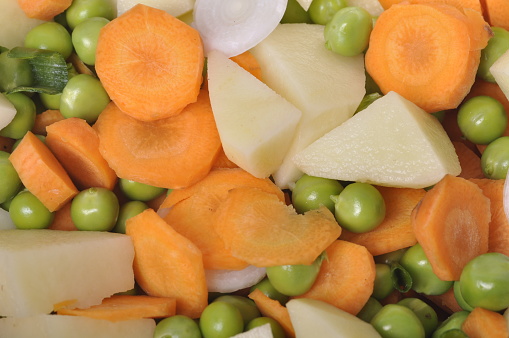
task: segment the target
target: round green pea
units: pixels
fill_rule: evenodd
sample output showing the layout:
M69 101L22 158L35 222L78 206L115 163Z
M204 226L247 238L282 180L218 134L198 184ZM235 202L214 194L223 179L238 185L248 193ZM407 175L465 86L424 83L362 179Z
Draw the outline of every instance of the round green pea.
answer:
M441 338L444 333L453 330L460 330L463 323L469 314L469 311L459 311L452 314L443 321L433 333L431 336L433 338Z
M261 314L253 300L243 296L237 295L222 295L213 300L215 301L222 301L234 305L240 312L242 316L244 323L244 327L252 320L261 316Z
M282 326L275 319L268 317L259 317L252 320L248 323L246 327L246 331L248 331L256 327L262 326L268 324L270 325L273 338L283 338L287 337Z
M344 8L348 5L346 0L313 0L308 8L308 12L312 22L316 24L326 25L340 9Z
M360 7L345 7L336 12L330 21L325 25L324 34L326 48L338 54L345 56L355 56L361 54L367 49L369 43L369 39L373 26L372 16L364 9Z
M126 221L130 218L137 215L143 211L149 208L147 204L141 201L128 201L120 206L118 217L114 228L110 231L114 232L121 233L125 234L126 230Z
M166 318L162 319L156 326L154 331L153 338L201 338L202 336L199 326L196 321L186 316L182 315L176 315Z
M474 308L467 303L464 299L461 293L460 285L459 281L454 281L453 288L455 298L459 306L464 310L468 311L472 311Z
M48 210L44 205L37 197L27 190L24 190L17 194L12 200L9 207L9 213L13 222L18 229L43 229L50 226L54 218L54 213Z
M364 321L369 323L379 310L383 307L381 303L375 298L374 297L370 297L366 303L360 311L358 312L357 317L363 320Z
M243 332L244 326L244 322L241 313L236 306L226 302L220 301L216 301L209 304L203 311L199 320L199 326L204 338L227 338Z
M438 326L438 316L436 312L432 307L422 300L418 298L411 297L403 299L396 304L402 305L408 308L414 312L421 322L425 331L426 337L430 337L433 332L435 331Z
M46 109L59 110L60 108L61 93L55 94L38 93L42 103Z
M340 194L343 190L343 186L336 180L311 176L304 174L296 183L292 191L292 203L297 212L302 214L310 210L317 209L322 205L328 208L332 212L334 212L334 203L331 199L331 196Z
M102 17L112 21L116 16L116 12L113 6L111 1L107 0L73 0L71 6L65 11L66 15L66 19L67 23L71 30L74 30L77 26L79 24L87 19L94 17Z
M72 32L72 42L78 56L86 65L95 65L95 54L100 30L111 21L102 17L92 17L78 24Z
M13 120L6 126L0 130L0 135L6 137L17 139L21 139L27 132L33 128L35 122L36 112L36 105L32 99L23 93L17 92L17 93L6 94L7 99L13 104L16 109L16 114Z
M111 191L107 189L98 187L93 187L82 191L75 196L71 203L71 218L73 222L79 230L98 231L108 231L112 230L116 223L119 211L119 203L115 194Z
M481 54L480 61L477 71L477 75L484 80L490 82L495 83L496 81L491 73L490 68L498 59L501 55L505 53L509 48L509 32L503 28L499 27L491 27L493 35L489 40L487 46L481 50Z
M375 265L375 272L376 272L373 291L372 296L373 297L378 300L381 300L387 297L394 289L391 270L390 265L377 263Z
M31 86L34 81L32 70L30 65L28 61L23 59L13 58L8 57L8 50L0 54L0 74L2 74L0 77L0 92L7 92L17 87L22 86Z
M286 9L284 14L280 22L283 23L312 23L309 13L299 4L297 0L288 0Z
M505 179L509 168L509 136L502 136L493 141L486 147L481 156L481 167L482 171L486 178L495 179Z
M0 181L2 182L0 185L0 203L4 203L14 197L22 187L22 183L17 172L13 166L9 159L10 154L4 151L0 151Z
M250 292L252 292L256 289L258 289L268 297L274 300L276 300L280 302L280 304L285 305L288 301L290 297L281 293L275 288L267 277L266 277L256 284L254 285L250 288Z
M344 228L352 232L359 233L370 231L379 225L385 219L386 208L384 199L380 192L372 185L367 183L358 182L347 185L339 195L331 197L335 203L335 217L339 224Z
M36 26L29 31L25 37L24 46L28 48L42 49L54 51L60 53L66 59L71 55L73 48L70 34L65 27L58 23L57 22L49 21Z
M415 338L425 338L425 330L420 320L414 312L406 306L394 304L389 304L382 307L371 321L371 323L378 333L384 338L406 338L410 337Z
M121 178L119 181L119 186L121 190L125 195L127 197L132 200L144 201L145 202L153 199L165 192L165 188L161 188L138 182L131 180Z

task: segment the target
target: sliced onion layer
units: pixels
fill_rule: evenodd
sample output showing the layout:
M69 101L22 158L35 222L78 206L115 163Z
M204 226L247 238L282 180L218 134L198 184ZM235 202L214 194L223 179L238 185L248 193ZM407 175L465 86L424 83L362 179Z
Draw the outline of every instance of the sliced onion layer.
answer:
M265 268L261 268L250 265L246 268L241 270L206 270L206 277L209 292L213 292L228 293L251 287L263 279L266 275Z

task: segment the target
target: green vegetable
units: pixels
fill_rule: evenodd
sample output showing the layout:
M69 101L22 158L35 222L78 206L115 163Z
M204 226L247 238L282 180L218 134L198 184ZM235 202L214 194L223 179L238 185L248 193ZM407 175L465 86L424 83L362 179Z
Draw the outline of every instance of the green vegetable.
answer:
M368 106L379 98L383 97L382 96L380 93L376 92L372 93L371 93L364 96L361 102L355 112L356 113L368 107Z
M4 151L0 151L0 182L1 180L0 189L0 203L4 203L14 197L22 187L22 183L17 173L9 159L10 154Z
M468 311L472 311L474 308L467 303L464 299L461 293L459 281L454 281L453 288L455 298L459 306L464 310Z
M107 189L98 187L94 187L82 191L75 196L71 203L71 218L73 222L79 230L98 231L108 231L112 230L116 223L119 211L119 203L115 194L111 191Z
M396 304L402 305L408 308L414 312L417 316L421 322L425 331L425 336L429 338L434 331L435 331L438 326L438 317L436 311L429 305L420 299L411 297L403 299Z
M9 53L8 51L5 51L0 54L0 74L2 74L0 77L0 92L9 92L14 89L20 86L30 86L33 84L34 80L30 64L27 60L19 59L12 58L8 57Z
M460 311L452 314L444 321L443 321L433 333L431 337L434 338L442 338L444 333L453 330L460 330L463 323L470 312L466 311Z
M213 300L215 301L222 301L234 305L240 312L242 316L244 323L244 327L251 321L256 318L261 316L261 314L253 300L243 296L237 295L222 295Z
M35 122L36 112L36 108L35 104L31 98L26 95L22 93L14 93L6 95L7 99L15 106L16 110L16 114L13 120L6 126L0 130L0 135L5 137L9 137L15 139L21 139L27 132L33 128Z
M319 208L322 205L326 206L331 212L334 212L334 203L331 199L331 196L337 195L343 191L343 186L336 180L311 176L304 174L296 183L294 188L292 191L292 204L298 213L303 213L307 211Z
M401 258L407 250L409 248L403 248L384 254L375 256L374 258L376 263L382 263L390 265L394 263L399 263L399 262Z
M252 292L256 289L258 289L268 297L274 300L280 301L279 302L283 305L285 305L287 301L288 301L290 297L286 295L283 294L277 290L275 288L272 284L268 278L265 278L250 288L250 292Z
M209 304L202 313L199 322L199 326L202 332L204 338L227 338L243 332L244 324L241 312L233 305L229 303L221 301L216 301Z
M389 304L382 307L382 309L375 315L371 321L372 325L383 338L425 338L425 330L420 320L414 312L406 306L394 304Z
M51 94L39 93L39 96L42 103L46 109L60 110L60 107L61 93L57 94Z
M374 297L370 297L364 306L359 312L357 315L357 317L369 323L372 319L378 312L383 307L381 303L375 298Z
M340 9L344 8L348 5L346 0L313 0L309 7L308 12L313 23L322 25L326 25Z
M154 331L153 338L202 338L201 332L199 326L196 321L186 316L182 315L174 315L176 316L169 317L162 320L158 323Z
M401 292L408 292L412 288L413 284L413 280L411 274L399 263L395 262L390 265L390 269L393 287L395 289Z
M312 23L309 13L305 10L304 10L297 0L288 0L286 9L284 14L280 22L283 23Z
M49 50L60 53L65 60L71 55L73 48L71 40L71 36L65 27L58 23L49 21L36 26L29 31L25 37L24 47L28 48Z
M387 297L394 289L392 279L391 269L390 265L377 263L375 265L376 273L373 292L372 297L378 300L381 300Z
M164 193L165 189L141 183L126 179L119 179L119 186L121 190L125 195L127 197L132 200L143 201L147 201L151 200Z
M18 229L43 229L48 227L52 222L54 218L54 214L47 209L37 197L27 190L24 190L17 194L12 200L9 207L9 213L13 222Z
M489 40L487 45L481 52L480 64L477 70L477 75L484 80L490 82L494 83L496 82L493 76L490 71L490 67L497 61L500 56L506 52L509 48L509 32L503 28L499 27L490 27L494 34Z
M115 225L112 231L114 232L121 233L125 234L126 226L126 220L140 213L148 208L148 205L141 201L128 201L120 206L118 217Z
M509 168L509 136L502 136L492 142L486 147L481 156L481 168L485 176L486 177L492 179L505 179Z
M116 16L116 11L112 4L112 2L108 0L73 0L71 6L65 11L67 24L71 30L74 30L77 26L79 24L87 19L95 17L102 17L112 21Z
M246 327L246 331L250 330L256 327L262 326L266 324L269 324L271 328L273 338L284 338L287 336L286 335L281 324L274 319L269 317L259 317L252 320L248 323Z
M95 55L100 29L111 21L102 17L93 17L86 20L77 25L75 29L72 32L72 43L80 59L87 65L95 65Z

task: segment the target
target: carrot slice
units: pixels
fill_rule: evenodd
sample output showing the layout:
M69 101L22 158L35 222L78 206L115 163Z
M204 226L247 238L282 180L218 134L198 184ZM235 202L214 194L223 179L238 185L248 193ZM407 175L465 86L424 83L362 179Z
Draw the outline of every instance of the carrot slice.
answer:
M55 211L54 217L52 222L48 228L49 229L55 230L70 231L74 231L78 230L71 218L71 201L69 201L60 208L59 210Z
M454 147L460 163L461 168L461 172L458 176L466 179L475 178L481 178L485 177L482 170L481 164L480 157L466 145L462 142L456 141L451 141Z
M435 2L436 3L441 3L451 5L456 7L460 9L463 8L470 8L476 10L482 14L482 8L481 4L479 0L410 0L410 2L418 4ZM378 0L384 9L387 9L391 6L409 0Z
M485 196L489 197L491 204L491 221L489 227L489 237L488 252L498 252L509 256L509 223L505 214L504 209L503 200L504 180L493 180L485 178L480 179L472 179L470 180L481 188Z
M39 135L47 135L46 127L54 123L65 119L59 110L47 110L36 115L34 125L32 129L32 133Z
M82 309L76 308L72 309L64 308L57 310L57 315L65 315L80 316L110 321L115 322L119 321L132 320L146 318L165 318L175 315L176 311L176 298L155 297L143 295L114 295L104 299L101 304Z
M509 2L505 0L483 0L486 8L488 20L491 26L497 27L501 27L509 31Z
M212 168L238 168L238 165L231 161L226 155L223 148L221 146L221 148L213 164L212 163Z
M178 189L192 185L207 175L220 149L221 144L207 92L202 90L197 102L189 105L177 116L150 122L141 121L124 114L114 103L110 103L100 115L94 126L98 134L100 142L99 148L102 155L119 177L150 185L172 189Z
M278 322L282 327L288 337L295 337L295 333L289 314L288 310L276 300L274 300L265 295L260 289L256 289L247 296L253 300L263 316L272 318Z
M202 255L199 249L190 241L178 233L170 226L152 209L148 209L126 221L126 234L131 237L134 245L135 255L133 266L136 281L139 285L148 295L162 297L175 298L177 305L176 313L185 315L194 318L198 318L203 310L207 305L208 293Z
M216 222L214 224L214 228L224 242L225 247L236 257L258 267L293 264L310 264L333 242L340 236L341 230L332 213L325 207L309 211L303 215L297 214L293 207L289 207L276 195L255 188L243 187L230 190L227 197L217 210Z
M246 261L235 257L226 248L221 238L214 230L214 224L216 220L216 211L223 201L227 198L229 190L241 187L257 188L266 192L276 195L280 201L284 201L284 194L273 182L268 179L257 178L242 169L219 169L213 170L203 179L197 183L185 189L175 190L170 193L161 205L160 209L169 208L167 214L162 218L178 232L193 242L202 252L205 269L218 269L239 270L245 268L249 265Z
M117 181L117 176L99 152L99 139L96 132L85 120L77 118L68 118L61 121L53 123L47 127L47 131L46 144L54 154L66 170L73 181L80 190L86 189L92 187L102 187L112 190Z
M202 41L197 31L193 28L162 10L139 4L106 25L101 31L96 50L96 72L109 96L123 112L135 118L146 121L150 121L177 115L189 104L196 101L202 80L204 60Z
M57 15L65 11L71 4L73 0L17 0L20 7L26 15L27 17L42 20L48 21L53 19Z
M425 195L425 189L398 188L377 186L384 199L386 206L386 213L385 218L379 226L369 232L363 233L354 233L347 230L343 229L340 239L348 241L365 246L372 255L375 256L391 252L414 245L417 241L414 234L411 222L411 214L413 209Z
M474 82L477 68L480 60L480 50L492 36L487 33L481 41L479 36L470 36L470 32L486 30L489 34L489 25L483 21L484 25L479 27L479 21L467 16L454 6L439 4L401 4L392 6L380 15L370 37L370 43L366 55L366 69L384 93L395 91L430 113L457 107L466 95Z
M490 206L490 201L476 184L465 179L447 174L443 179L427 192L421 202L412 213L412 223L417 240L421 245L436 275L443 280L459 280L462 269L473 258L488 251L489 225L491 217Z
M51 211L57 210L74 197L79 192L60 163L46 145L36 137L33 133L28 131L19 144L11 154L9 158L17 172L24 186L33 194Z
M464 321L461 328L466 333L469 338L507 338L509 335L508 323L502 314L479 307L478 308L474 308Z
M310 290L296 298L311 298L327 302L351 314L356 315L364 306L373 292L374 282L376 273L375 269L375 265L373 257L365 247L351 242L341 240L337 240L326 249L327 259L323 261L318 276Z

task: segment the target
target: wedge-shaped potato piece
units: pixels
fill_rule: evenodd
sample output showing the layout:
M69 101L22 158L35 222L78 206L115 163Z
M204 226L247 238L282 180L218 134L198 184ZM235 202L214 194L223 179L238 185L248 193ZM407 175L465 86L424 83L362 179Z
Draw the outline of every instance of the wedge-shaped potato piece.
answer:
M509 100L509 50L504 53L504 54L500 56L490 68L490 71L500 88Z

